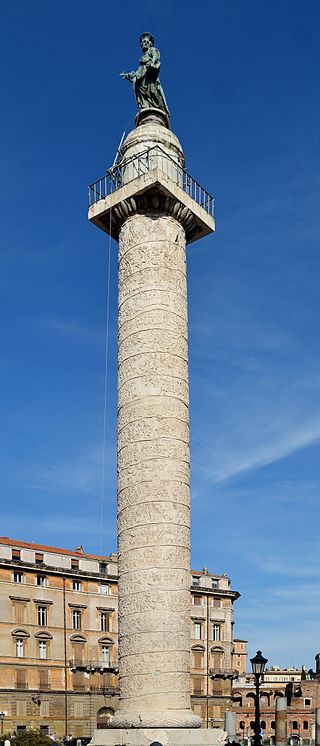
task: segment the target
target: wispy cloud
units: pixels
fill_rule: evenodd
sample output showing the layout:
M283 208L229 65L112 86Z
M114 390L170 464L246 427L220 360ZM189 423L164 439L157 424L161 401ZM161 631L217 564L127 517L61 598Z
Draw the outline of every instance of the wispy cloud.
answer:
M83 341L101 345L103 344L105 335L103 329L98 329L88 324L80 323L78 321L55 318L44 318L33 322L33 326L36 326L39 331L48 332L66 336L82 343L85 342Z

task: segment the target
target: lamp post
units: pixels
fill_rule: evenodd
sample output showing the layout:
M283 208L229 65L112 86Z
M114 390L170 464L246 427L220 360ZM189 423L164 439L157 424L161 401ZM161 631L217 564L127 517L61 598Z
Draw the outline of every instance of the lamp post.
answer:
M255 677L255 687L256 691L255 698L255 715L254 738L254 746L261 746L261 739L260 716L260 701L259 697L260 683L260 679L264 672L266 664L269 660L263 657L261 651L257 651L257 654L250 660L252 667L252 671Z
M0 711L0 715L1 729L1 735L3 735L4 723L5 714L7 714L3 711Z

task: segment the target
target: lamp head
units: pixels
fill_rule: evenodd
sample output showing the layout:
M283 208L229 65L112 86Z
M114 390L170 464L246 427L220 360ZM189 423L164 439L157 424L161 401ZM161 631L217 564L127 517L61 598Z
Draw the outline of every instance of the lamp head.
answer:
M259 676L263 674L265 669L266 664L269 660L265 658L264 657L259 649L256 654L250 661L252 666L252 673Z

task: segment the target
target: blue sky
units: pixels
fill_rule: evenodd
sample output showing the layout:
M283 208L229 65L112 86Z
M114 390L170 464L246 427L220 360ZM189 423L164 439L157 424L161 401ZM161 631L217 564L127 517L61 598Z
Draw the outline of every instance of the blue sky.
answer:
M216 198L217 233L188 248L192 478L192 564L197 569L206 564L212 572L227 572L242 595L237 604L235 635L249 639L249 653L261 648L272 664L312 666L319 647L320 575L319 517L320 368L319 364L320 100L319 3L282 0L203 0L199 6L189 0L109 3L67 0L22 2L15 0L1 7L0 52L2 73L0 137L1 231L0 281L1 289L1 452L2 535L68 547L83 543L87 551L100 551L104 361L104 334L106 314L107 238L87 221L87 185L111 166L122 131L132 129L135 106L129 83L118 78L118 71L135 68L139 55L138 36L145 29L154 33L162 55L162 80L172 114L172 126L184 146L190 171ZM112 243L106 465L102 548L107 552L115 549L116 317L116 245Z

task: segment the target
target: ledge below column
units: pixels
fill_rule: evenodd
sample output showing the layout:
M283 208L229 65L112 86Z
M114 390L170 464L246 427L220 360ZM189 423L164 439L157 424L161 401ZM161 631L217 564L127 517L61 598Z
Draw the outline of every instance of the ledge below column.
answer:
M157 729L118 729L109 728L105 729L100 729L95 731L92 741L90 742L91 746L219 746L226 743L227 733L222 729L187 729L183 728Z

